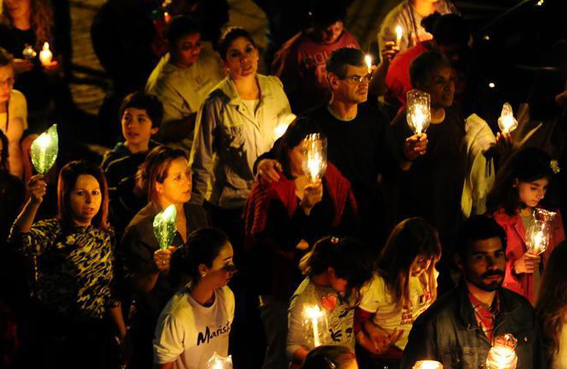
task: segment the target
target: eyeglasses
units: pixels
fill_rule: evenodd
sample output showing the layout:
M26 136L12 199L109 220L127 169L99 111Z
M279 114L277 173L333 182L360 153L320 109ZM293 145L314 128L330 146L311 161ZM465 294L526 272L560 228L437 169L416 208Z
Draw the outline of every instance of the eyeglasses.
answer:
M348 84L349 83L354 85L355 84L360 84L364 82L368 83L370 82L372 78L372 74L368 74L365 76L359 76L355 75L351 76L347 76L342 80L346 80Z

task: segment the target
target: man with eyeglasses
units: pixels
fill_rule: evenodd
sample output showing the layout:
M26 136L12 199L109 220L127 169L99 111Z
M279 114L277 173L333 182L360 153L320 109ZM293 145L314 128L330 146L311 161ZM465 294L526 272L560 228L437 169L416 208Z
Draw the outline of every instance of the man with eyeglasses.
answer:
M219 57L215 52L202 46L200 28L196 22L187 16L176 16L168 25L165 35L168 41L169 53L164 56L151 74L146 85L146 92L158 96L164 107L163 122L157 137L162 143L172 143L190 152L192 144L197 111L211 89L224 78L225 72Z
M373 246L378 244L385 235L386 223L384 208L385 204L378 185L380 174L396 171L398 161L390 144L391 142L387 117L382 112L367 104L369 84L371 73L364 61L365 54L358 49L342 48L333 52L326 66L329 86L331 91L331 98L329 102L304 114L312 121L318 123L328 142L328 158L350 182L358 205L361 222L361 236ZM264 180L278 180L280 165L275 161L261 157L257 169L258 175Z

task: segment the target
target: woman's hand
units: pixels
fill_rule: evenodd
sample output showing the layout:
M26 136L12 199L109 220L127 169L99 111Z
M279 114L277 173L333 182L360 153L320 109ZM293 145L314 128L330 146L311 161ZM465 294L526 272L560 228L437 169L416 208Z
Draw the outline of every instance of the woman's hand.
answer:
M278 161L271 159L264 159L259 162L257 169L257 176L261 182L266 183L276 182L280 180L279 179L280 174L283 170L282 166Z
M389 65L390 63L398 53L399 51L399 47L397 47L394 41L385 41L385 46L381 54L382 62L386 64L384 65Z
M517 274L530 274L534 273L537 269L541 260L540 256L534 254L528 251L518 259L514 263L514 272Z
M176 250L176 246L170 246L166 249L160 249L155 251L154 254L154 260L155 264L160 272L164 271L169 270L170 266L170 262L172 253Z
M379 355L385 352L394 344L400 339L403 334L403 330L394 329L394 331L389 334L385 331L369 320L367 320L364 326L364 330L368 336L372 343L375 350L374 353Z
M420 134L416 134L406 139L403 146L403 152L404 158L408 161L412 161L425 154L426 153L428 141L427 136L424 132Z
M301 200L300 205L304 211L306 215L309 215L313 207L318 203L322 201L323 193L323 187L322 182L319 178L316 183L310 183L304 187L303 193L303 197Z
M28 60L24 59L15 58L13 61L13 65L14 71L16 75L23 73L28 72L32 70L34 66L32 62Z
M46 193L47 189L47 184L44 179L44 175L38 174L31 177L28 183L28 192L30 195L30 202L35 205L41 204Z

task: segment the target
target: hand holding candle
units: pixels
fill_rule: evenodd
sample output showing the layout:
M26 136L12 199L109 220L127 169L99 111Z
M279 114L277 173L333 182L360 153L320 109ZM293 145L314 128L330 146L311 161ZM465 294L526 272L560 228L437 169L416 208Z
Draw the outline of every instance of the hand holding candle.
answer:
M58 149L58 142L57 125L53 124L48 130L44 132L34 140L31 146L31 155L32 163L36 171L40 174L46 174L51 168L57 159Z
M229 357L224 357L219 355L215 352L214 352L212 357L210 358L208 362L207 369L232 369L233 367L231 355L227 356Z
M39 58L41 63L44 67L49 67L52 63L53 57L53 53L51 52L50 47L48 42L45 42L41 51L40 52Z
M161 249L166 249L170 246L174 239L177 231L176 224L176 210L175 205L171 204L165 209L161 212L156 215L153 222L153 228L154 234L156 238Z
M303 163L303 170L309 177L311 182L313 183L322 178L326 170L327 164L327 143L326 138L319 134L308 134L304 140L304 145L305 153Z
M505 103L502 108L501 115L498 120L498 125L502 133L510 133L518 127L518 122L514 117L512 108L509 103Z
M487 362L487 369L515 369L517 364L518 358L515 352L515 349L517 345L517 341L511 333L494 338L494 344L488 353Z

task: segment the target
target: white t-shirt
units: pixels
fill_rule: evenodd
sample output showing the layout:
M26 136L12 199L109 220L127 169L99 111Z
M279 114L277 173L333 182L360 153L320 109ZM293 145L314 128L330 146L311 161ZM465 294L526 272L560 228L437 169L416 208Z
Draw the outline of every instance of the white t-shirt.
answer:
M411 306L403 306L400 310L396 304L393 297L388 290L384 280L381 276L375 274L370 284L362 290L362 299L359 307L363 310L368 312L374 314L374 323L390 334L396 328L403 331L403 336L394 344L403 351L408 341L408 337L413 323L421 313L422 313L433 303L430 289L426 288L426 284L421 282L419 277L410 277L409 285Z
M350 308L346 303L341 303L335 291L329 287L321 287L311 283L310 279L306 278L297 289L291 299L288 311L288 326L287 347L286 352L291 361L295 352L302 347L309 351L314 348L313 334L311 330L304 329L304 321L303 310L308 305L312 306L317 305L325 314L327 332L321 332L321 345L338 345L349 346L354 352L355 340L353 327L354 309Z
M154 363L161 364L174 362L173 369L203 369L207 367L207 362L215 352L222 356L228 356L229 335L234 315L235 301L233 292L227 286L214 290L214 303L208 307L203 306L194 300L187 289L178 292L168 303L160 315L156 328L154 342Z

